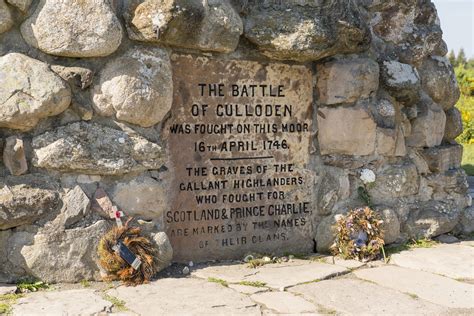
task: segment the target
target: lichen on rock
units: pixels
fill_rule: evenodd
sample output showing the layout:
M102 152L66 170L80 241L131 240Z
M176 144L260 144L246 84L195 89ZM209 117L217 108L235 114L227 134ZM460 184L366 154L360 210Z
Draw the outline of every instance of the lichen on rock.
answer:
M85 174L110 175L120 175L135 171L141 171L149 169L159 169L166 161L164 149L140 136L128 134L122 131L92 123L79 122L61 127L33 138L32 144L34 152L33 163L36 167L65 172L75 172Z
M70 104L71 100L71 92L69 87L62 79L49 69L47 64L19 53L11 53L0 57L0 127L28 131L35 127L39 120L51 116L57 115L64 111Z
M186 0L168 0L164 1L148 0L141 0L131 2L125 15L128 25L128 32L131 39L148 42L153 42L178 47L226 53L234 51L238 44L239 38L243 31L242 21L239 15L227 0L210 0L206 1Z
M115 115L116 119L145 127L149 127L161 122L171 108L173 91L172 72L169 56L166 50L158 48L136 48L128 51L123 55L114 59L107 64L99 75L98 82L93 86L92 97L94 109L101 115L108 116Z
M98 57L110 55L118 48L122 40L122 27L119 21L107 0L84 1L68 0L57 1L53 0L41 0L32 16L27 19L21 26L21 31L24 38L30 45L52 55L68 57Z

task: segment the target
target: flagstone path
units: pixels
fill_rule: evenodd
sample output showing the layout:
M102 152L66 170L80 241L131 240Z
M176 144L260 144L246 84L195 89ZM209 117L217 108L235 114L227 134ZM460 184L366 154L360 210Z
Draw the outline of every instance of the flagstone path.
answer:
M463 241L452 244L439 244L433 247L408 250L392 255L388 264L379 261L368 264L318 256L305 260L294 259L284 263L270 264L254 269L242 263L194 265L189 275L175 275L167 276L166 272L157 280L148 284L135 287L113 286L104 283L75 285L54 285L55 289L26 294L14 303L11 311L13 315L229 315L264 315L287 314L342 315L374 314L379 315L474 315L474 241ZM0 286L0 293L12 292L12 287Z

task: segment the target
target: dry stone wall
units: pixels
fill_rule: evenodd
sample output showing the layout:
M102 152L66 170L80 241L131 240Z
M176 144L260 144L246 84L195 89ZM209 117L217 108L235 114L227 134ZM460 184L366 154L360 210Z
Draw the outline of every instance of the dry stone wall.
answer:
M466 174L459 168L463 149L453 140L463 131L459 111L453 107L460 95L453 69L445 57L447 52L435 6L428 0L105 0L0 0L0 213L0 282L13 282L29 276L52 282L101 279L95 251L99 237L114 224L107 212L113 204L132 217L158 245L162 269L174 261L238 258L251 251L278 253L308 251L327 251L334 239L333 225L338 215L364 204L358 197L361 171L368 168L375 173L375 185L367 189L375 208L384 219L386 243L440 235L448 232L471 233L474 215L467 189Z

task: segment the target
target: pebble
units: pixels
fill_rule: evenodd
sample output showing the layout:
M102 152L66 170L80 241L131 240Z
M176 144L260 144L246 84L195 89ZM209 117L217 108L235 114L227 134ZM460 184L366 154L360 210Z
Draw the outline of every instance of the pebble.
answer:
M190 272L189 266L188 268L187 266L183 268L182 273L185 275L189 274Z

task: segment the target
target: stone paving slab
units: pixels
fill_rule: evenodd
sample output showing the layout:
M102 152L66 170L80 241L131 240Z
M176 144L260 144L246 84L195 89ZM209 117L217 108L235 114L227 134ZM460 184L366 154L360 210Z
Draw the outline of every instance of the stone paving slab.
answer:
M469 308L474 310L474 285L461 282L435 274L422 271L394 266L386 266L377 268L358 270L354 272L357 277L366 280L376 283L384 287L390 288L401 292L413 294L424 300L440 305L451 308Z
M341 258L328 256L321 259L323 263L324 262L330 264L334 264L340 266L350 269L354 269L359 268L367 264L356 260L345 260Z
M471 247L474 247L474 240L465 240L467 241L463 241L459 242L459 245Z
M38 292L29 294L25 297L19 299L13 308L13 315L17 315L21 316L28 315L46 315L50 316L61 315L91 315L109 311L112 307L112 303L103 299L100 295L93 290L89 289L77 289L58 292Z
M290 292L299 294L307 300L319 305L325 309L327 314L378 315L439 315L448 313L448 309L410 296L400 292L358 279L342 278L341 279L329 280L301 285L289 289Z
M264 292L268 291L268 288L264 287L257 287L244 285L236 284L229 284L228 287L239 292L243 294L249 294L249 295L257 293Z
M464 246L457 244L450 245L440 245L430 248L418 248L392 255L390 261L390 263L403 267L434 273L456 279L474 279L474 247Z
M106 293L126 302L126 307L132 311L144 316L149 315L233 315L241 314L250 315L261 315L260 307L247 296L219 284L202 280L191 278L169 278L157 280L148 284L135 287L129 287L121 286Z
M0 295L11 294L15 293L17 287L15 286L17 285L5 284L0 284Z
M293 314L310 313L314 313L318 311L318 307L301 297L288 292L266 292L252 295L251 299L256 302L275 312L282 314Z
M325 279L329 277L349 272L349 270L341 266L316 262L307 262L305 264L293 265L270 264L257 268L250 268L244 265L212 266L196 270L191 275L205 279L211 277L225 280L230 283L237 283L241 281L260 282L265 283L267 287L280 290L303 283L318 280Z

